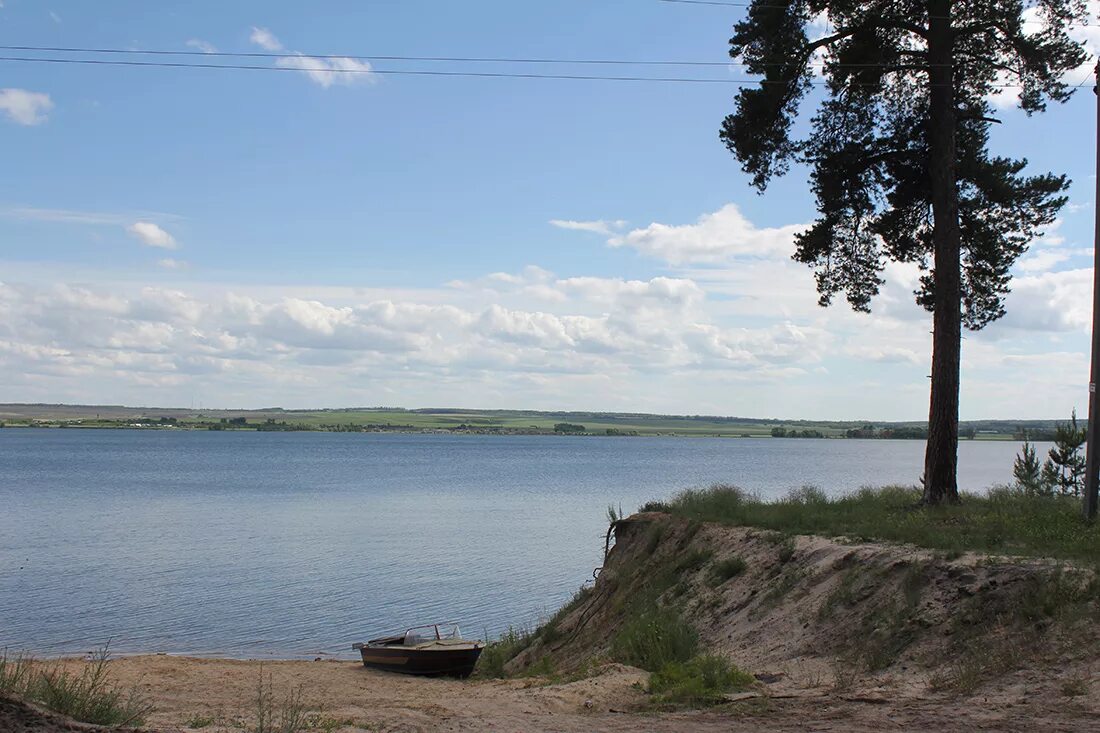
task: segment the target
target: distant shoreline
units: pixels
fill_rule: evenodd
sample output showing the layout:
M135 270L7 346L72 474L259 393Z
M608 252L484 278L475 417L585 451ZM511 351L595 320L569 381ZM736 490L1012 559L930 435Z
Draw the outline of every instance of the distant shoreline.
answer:
M927 430L923 422L800 420L692 415L566 411L559 412L441 408L408 409L387 407L298 410L267 408L255 410L223 410L82 405L20 404L0 404L0 427L103 428L173 430L317 432L380 432L422 434L522 435L554 435L640 437L652 436L671 437L907 439L925 440ZM1046 440L1052 437L1057 420L977 420L960 422L960 438L979 440Z
M275 429L266 429L261 426L249 426L226 428L214 428L198 425L181 426L116 424L112 425L49 424L45 423L28 424L10 423L0 427L19 430L117 430L130 431L260 433L264 432L295 433L305 432L318 433L343 433L421 435L520 436L566 438L597 438L601 437L636 438L698 438L791 440L866 440L870 441L891 440L905 440L922 441L927 438L922 435L890 436L809 435L781 436L762 434L737 435L726 433L694 432L690 433L672 432L556 432L552 430L496 429L489 428L459 429L367 426L353 429L334 429L314 427L290 427ZM979 442L1009 442L1023 439L1007 435L984 435L971 438L961 437L960 441ZM1049 442L1046 437L1033 437L1031 442Z

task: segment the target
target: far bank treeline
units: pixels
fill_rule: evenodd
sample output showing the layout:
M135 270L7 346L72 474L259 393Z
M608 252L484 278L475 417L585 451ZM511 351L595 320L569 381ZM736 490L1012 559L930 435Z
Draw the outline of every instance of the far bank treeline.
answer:
M267 408L252 410L227 410L31 404L0 404L0 427L157 429L161 430L377 432L512 435L607 436L679 436L688 437L862 439L927 439L927 426L916 422L814 421L696 415L663 415L639 413L559 412L433 408L407 409L389 407L306 410ZM988 420L961 423L960 437L975 440L1051 441L1056 437L1057 422L1052 420Z

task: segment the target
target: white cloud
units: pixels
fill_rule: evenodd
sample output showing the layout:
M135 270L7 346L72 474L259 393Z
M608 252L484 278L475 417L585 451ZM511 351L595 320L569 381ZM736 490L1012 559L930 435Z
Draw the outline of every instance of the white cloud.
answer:
M1006 316L998 324L1004 327L1052 333L1067 331L1087 332L1091 322L1092 268L1084 268L1020 276L1011 281L1011 292L1006 299Z
M605 220L585 221L563 220L555 219L548 222L553 226L567 230L584 231L610 236L625 227L627 222L623 220Z
M49 113L55 106L48 94L13 88L0 89L0 112L6 114L8 118L18 124L29 126L37 125L46 121Z
M158 225L151 222L144 221L132 223L126 230L147 246L165 249L177 249L177 244L173 236Z
M1043 232L1042 236L1030 243L1032 247L1055 247L1060 246L1065 243L1065 237L1059 232L1063 223L1063 219L1059 218L1053 221Z
M275 63L280 67L300 70L307 74L311 80L325 88L337 85L351 85L364 82L376 82L377 77L369 63L349 58L320 58L299 54L280 58Z
M793 236L805 229L805 225L789 225L777 228L758 228L743 215L736 204L728 204L716 212L701 216L695 224L675 225L652 223L647 227L634 230L608 240L612 247L629 247L674 265L690 263L716 263L738 256L751 256L769 258L789 257L794 251Z
M164 258L157 261L158 266L164 269L173 270L184 270L189 268L189 263L182 260L170 258Z
M917 419L927 410L928 316L912 302L910 270L887 268L887 284L871 315L853 313L844 306L818 308L810 269L792 261L752 259L729 268L705 267L692 274L635 279L585 276L561 277L533 265L517 273L496 273L451 287L410 290L300 286L231 286L176 280L175 270L146 274L174 286L141 286L84 271L76 277L52 270L25 282L0 281L0 401L87 401L88 394L118 402L163 404L189 398L198 387L211 403L294 403L298 406L380 404L607 409L830 418ZM1073 405L1059 380L1073 371L1059 367L1058 376L1037 378L1034 367L1048 353L1078 355L1087 333L1091 272L1083 270L1022 276L1015 281L1007 319L964 341L964 416L1053 416ZM1018 401L1005 407L994 385L1027 383L1010 391ZM6 278L37 270L4 264ZM94 286L52 282L58 278L98 283Z
M1047 271L1070 258L1071 253L1065 250L1047 249L1029 255L1019 260L1016 265L1016 269L1023 273L1029 274Z
M321 58L309 56L298 52L293 52L275 60L275 65L282 68L299 70L306 74L313 82L325 88L337 85L349 86L360 83L377 81L378 77L373 71L370 63L347 57ZM253 26L250 35L250 42L270 52L282 52L286 48L269 29Z
M253 26L250 35L249 40L254 44L268 51L276 52L282 50L283 46L276 36L269 30L265 28Z
M859 360L882 363L904 363L918 365L928 363L931 355L924 353L919 353L913 349L900 346L881 344L861 344L849 347L845 353Z
M649 381L676 373L685 375L733 370L746 377L773 378L777 369L811 367L822 358L823 333L814 326L794 323L751 327L714 323L701 308L705 294L692 282L678 278L656 278L647 281L579 277L548 280L540 284L562 293L565 299L540 307L493 300L482 290L445 289L415 301L386 297L272 297L200 286L200 291L112 284L97 287L0 283L0 373L47 377L59 384L134 384L182 387L201 377L204 391L258 392L294 380L318 381L337 389L354 390L357 383L408 385L452 386L455 401L467 397L475 384L530 388L534 379L548 395L559 394L561 380L590 379L599 400L608 394L604 375L615 374L617 380ZM219 382L213 374L234 374L248 383ZM521 277L527 285L537 283L538 272L533 268ZM428 302L444 295L454 302ZM11 383L0 383L0 389L16 389Z
M189 47L194 48L206 54L218 53L218 49L212 44L201 39L194 38L188 40L185 45Z

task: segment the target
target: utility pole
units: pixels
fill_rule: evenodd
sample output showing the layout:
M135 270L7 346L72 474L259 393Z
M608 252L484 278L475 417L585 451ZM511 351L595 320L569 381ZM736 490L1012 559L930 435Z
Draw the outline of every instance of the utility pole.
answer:
M1098 504L1098 480L1100 480L1100 447L1096 444L1100 430L1100 402L1097 398L1096 390L1100 369L1098 363L1100 359L1100 324L1097 319L1100 315L1100 179L1096 179L1095 214L1094 233L1094 282L1092 324L1091 359L1089 390L1089 405L1086 444L1086 476L1083 512L1086 520L1094 520L1097 514ZM1100 174L1100 60L1097 61L1094 91L1097 99L1097 173Z

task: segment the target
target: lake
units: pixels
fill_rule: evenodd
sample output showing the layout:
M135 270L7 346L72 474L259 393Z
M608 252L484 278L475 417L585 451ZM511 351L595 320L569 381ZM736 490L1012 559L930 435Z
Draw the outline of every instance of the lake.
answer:
M600 563L609 503L633 512L641 503L690 487L726 481L770 497L809 483L836 494L868 485L915 484L922 469L924 443L915 441L647 438L33 429L2 429L0 433L0 648L52 655L84 652L108 642L116 653L160 652L257 658L292 658L331 654L352 658L351 642L416 623L457 620L470 635L496 634L512 625L531 625L566 601ZM974 490L1010 481L1016 442L964 442L960 444L960 487Z

